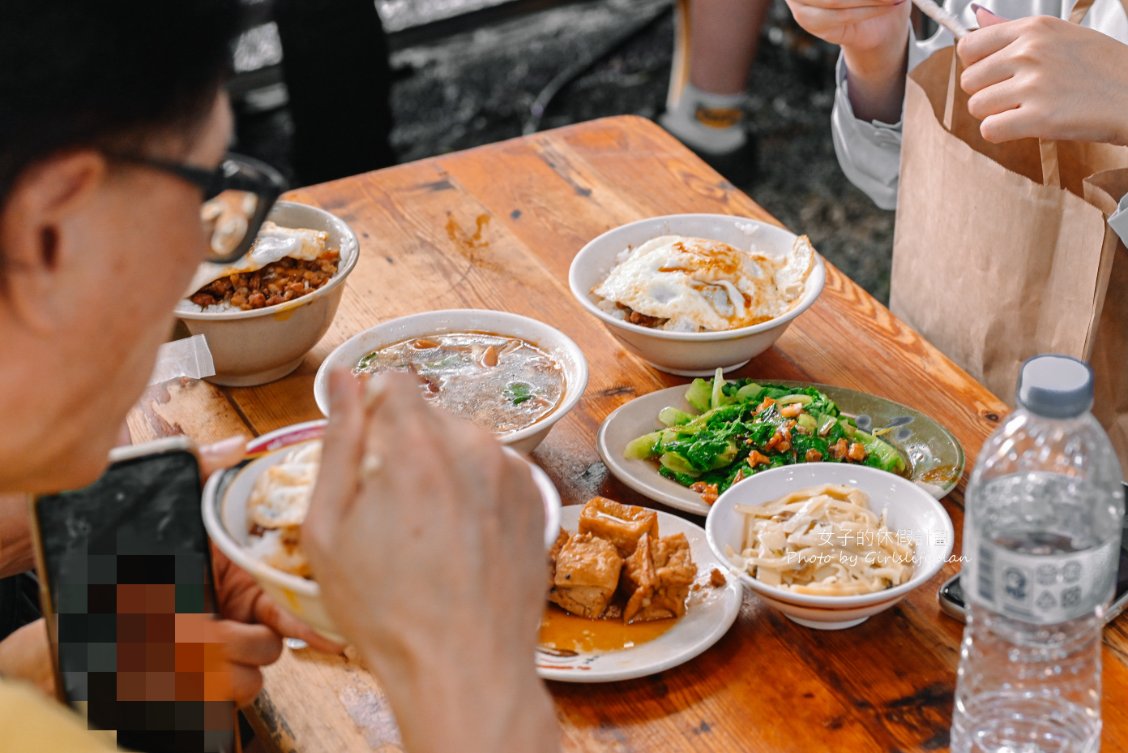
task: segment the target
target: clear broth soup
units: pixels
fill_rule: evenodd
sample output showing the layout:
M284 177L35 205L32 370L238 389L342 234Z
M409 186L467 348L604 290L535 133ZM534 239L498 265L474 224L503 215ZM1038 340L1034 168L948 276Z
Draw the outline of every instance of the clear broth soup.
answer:
M463 417L498 435L508 434L530 426L549 414L561 403L565 390L565 379L562 365L535 345L519 338L478 332L438 334L408 339L371 351L360 359L354 368L354 374L400 371L413 374L419 379L423 395L434 404Z

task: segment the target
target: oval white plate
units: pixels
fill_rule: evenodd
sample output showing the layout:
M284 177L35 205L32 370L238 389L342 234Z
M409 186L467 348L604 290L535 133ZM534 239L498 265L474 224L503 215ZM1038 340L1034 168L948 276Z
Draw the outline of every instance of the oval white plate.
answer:
M913 480L939 500L956 486L964 470L964 453L958 441L945 429L933 420L915 410L884 398L843 388L811 383L765 379L761 383L816 387L829 396L844 413L877 426L895 426L894 430L884 438L901 448L912 461ZM659 474L656 465L648 460L628 459L623 456L624 449L631 440L662 427L657 417L662 409L670 405L696 414L684 400L688 384L643 395L625 404L610 414L601 425L597 434L597 451L611 474L625 485L650 499L673 508L705 516L711 510L698 494Z
M725 635L738 616L743 597L743 586L713 554L701 527L668 513L658 511L659 532L663 537L683 532L690 544L693 559L698 568L698 582L703 584L701 588L691 592L690 601L686 614L668 631L652 641L628 649L598 653L582 653L567 658L538 651L536 658L538 674L544 679L578 683L614 682L648 676L682 664L700 655ZM575 532L582 505L572 505L561 509L561 525L566 530ZM726 586L714 588L707 585L712 568L719 568L726 578Z

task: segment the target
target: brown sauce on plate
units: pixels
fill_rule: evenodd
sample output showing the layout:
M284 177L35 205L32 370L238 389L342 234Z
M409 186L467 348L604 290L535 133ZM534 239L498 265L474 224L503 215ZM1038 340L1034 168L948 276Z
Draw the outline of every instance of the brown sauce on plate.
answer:
M462 332L430 335L408 339L371 351L360 359L354 368L356 374L400 371L412 373L419 379L424 397L446 410L461 416L496 434L503 435L526 428L550 414L562 401L565 390L565 378L561 364L535 345L523 339L481 332Z
M548 605L542 618L538 640L539 645L560 651L586 653L613 651L629 648L654 640L664 634L678 622L677 618L627 624L618 619L590 619L572 615L553 605Z

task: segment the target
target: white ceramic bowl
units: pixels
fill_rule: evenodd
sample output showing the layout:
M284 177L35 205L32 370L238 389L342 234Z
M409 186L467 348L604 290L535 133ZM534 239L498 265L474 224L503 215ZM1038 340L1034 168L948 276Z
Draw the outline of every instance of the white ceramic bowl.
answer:
M267 218L280 226L308 228L329 232L330 247L339 249L341 257L337 273L328 283L311 293L286 303L250 311L204 311L185 299L178 305L176 312L191 334L204 334L215 363L216 375L208 380L218 384L232 386L252 386L279 379L294 371L329 328L343 293L345 280L358 261L359 247L355 234L343 220L316 207L290 202L278 202Z
M278 570L262 562L247 549L249 536L247 528L246 503L258 477L266 468L282 461L290 449L303 442L319 440L327 422L319 420L282 428L258 438L248 445L248 452L272 451L244 466L211 476L204 488L202 507L204 525L212 541L230 560L253 576L265 592L280 605L327 637L338 641L342 640L322 602L319 585L314 581ZM557 490L543 470L522 458L530 468L545 511L545 549L550 549L559 532L561 503Z
M588 377L587 364L582 352L573 341L557 329L531 318L499 311L475 309L456 309L419 313L391 320L359 333L337 347L324 361L316 374L314 389L316 403L324 415L329 415L328 379L330 371L336 368L352 369L363 356L376 349L410 338L453 332L481 332L522 338L544 350L562 365L565 377L565 391L560 403L553 411L531 426L498 437L500 442L521 452L529 453L542 441L554 424L576 405L586 388Z
M606 278L616 263L617 256L627 247L636 247L656 237L671 234L718 240L740 249L753 249L770 256L781 257L789 251L796 236L784 229L748 218L714 214L682 214L656 217L633 222L605 232L584 246L575 257L570 267L569 282L572 293L585 309L601 320L612 334L630 351L660 370L684 376L710 376L719 367L727 371L740 367L767 349L783 334L790 322L812 305L825 284L825 270L821 257L817 256L803 293L793 308L780 317L752 326L718 332L672 332L642 327L617 318L599 308L590 291Z
M736 484L719 497L708 514L705 527L708 542L715 554L753 591L796 623L816 629L839 629L851 627L894 605L910 592L930 580L948 559L953 548L954 534L951 519L937 500L916 484L887 472L863 466L834 463L811 463L783 467L762 472ZM789 493L823 484L840 484L859 488L869 496L871 510L880 515L882 510L887 511L887 528L895 535L910 536L915 543L914 573L907 583L876 593L851 596L821 596L793 593L750 577L728 553L741 551L744 517L734 509L736 505L756 505L777 499Z

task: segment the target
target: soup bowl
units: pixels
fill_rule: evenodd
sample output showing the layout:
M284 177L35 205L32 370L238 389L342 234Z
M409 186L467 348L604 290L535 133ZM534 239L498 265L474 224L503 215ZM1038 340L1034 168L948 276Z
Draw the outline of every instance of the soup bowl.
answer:
M267 468L282 462L290 451L307 442L321 441L327 421L318 420L286 427L253 440L247 447L248 454L267 453L256 459L211 476L203 490L202 511L205 528L212 541L232 562L250 574L275 602L325 636L339 643L342 639L324 605L318 582L273 567L265 562L255 553L248 527L247 503L257 480ZM522 457L531 472L545 512L544 544L547 551L555 540L560 526L560 496L545 472Z
M529 453L542 441L554 425L578 403L586 387L588 376L588 367L582 352L573 341L557 329L534 319L506 312L474 309L457 309L421 313L390 320L355 335L335 349L323 362L315 377L314 392L316 403L323 414L329 416L328 373L337 368L355 369L359 361L368 354L383 347L414 338L423 338L461 332L483 333L521 339L545 352L559 365L563 381L563 394L553 409L528 426L498 435L499 442L520 452Z

